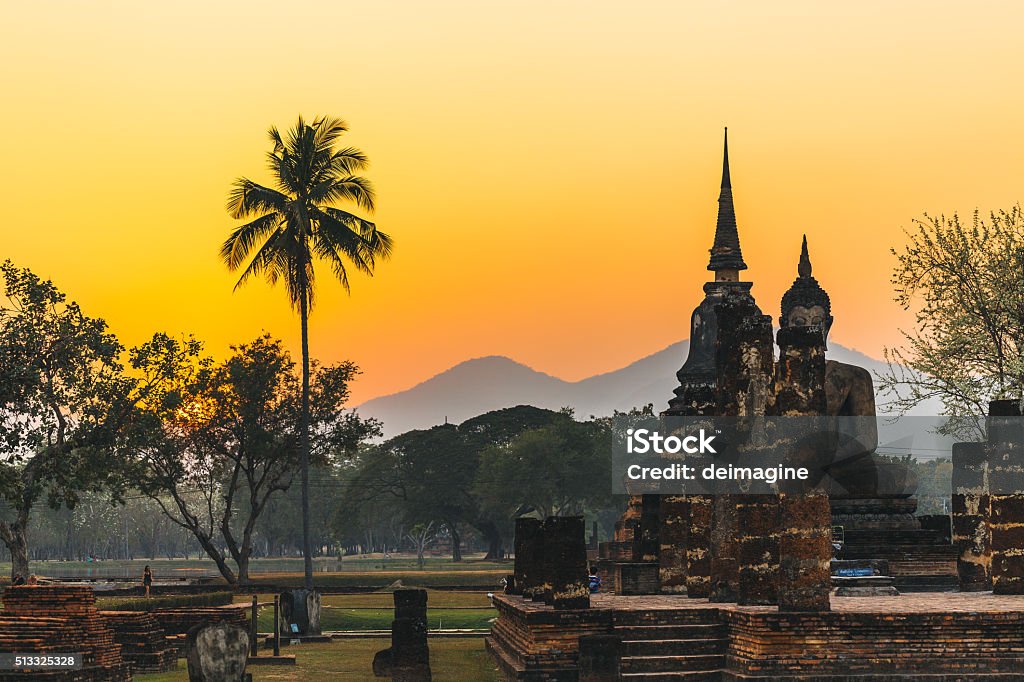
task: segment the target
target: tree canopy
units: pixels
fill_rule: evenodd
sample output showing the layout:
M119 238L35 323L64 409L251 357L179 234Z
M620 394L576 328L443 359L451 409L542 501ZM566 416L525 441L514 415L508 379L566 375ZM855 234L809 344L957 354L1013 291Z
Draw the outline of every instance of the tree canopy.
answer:
M144 404L152 431L137 450L137 483L174 523L192 533L229 582L247 581L255 527L273 495L288 490L299 463L301 411L301 389L294 363L278 341L266 336L232 348L233 354L221 364L201 356L197 342L159 335L132 353L133 364L144 376L172 366L158 393ZM328 465L336 455L353 452L363 440L379 434L379 426L346 409L350 382L359 372L354 363L346 362L313 369L311 385L311 443L314 464ZM227 564L228 556L235 562L237 573Z
M915 315L915 328L904 332L904 345L885 350L890 369L880 377L882 391L889 393L896 408L904 412L928 399L940 399L945 413L952 418L945 428L946 432L976 435L981 426L978 417L986 414L989 400L1000 398L1020 398L1024 387L1024 214L1019 206L990 213L987 219L976 211L968 225L957 215L923 216L907 234L907 245L892 252L898 259L892 278L896 302Z
M135 404L149 387L126 376L120 358L124 349L103 320L89 316L52 283L7 261L0 266L3 278L5 301L0 304L0 495L10 508L10 514L0 520L0 537L12 554L12 573L27 573L27 530L33 505L44 497L51 506L74 506L81 492L120 487L121 460L116 455L120 440L132 423Z

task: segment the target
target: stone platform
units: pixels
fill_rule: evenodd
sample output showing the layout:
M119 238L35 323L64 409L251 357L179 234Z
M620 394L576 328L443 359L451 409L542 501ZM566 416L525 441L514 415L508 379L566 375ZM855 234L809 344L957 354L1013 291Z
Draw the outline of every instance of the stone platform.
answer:
M622 638L622 672L624 680L809 680L865 682L984 680L1024 680L1024 597L998 596L989 593L918 593L896 597L831 598L832 611L821 613L781 613L774 607L743 607L672 595L646 596L593 595L591 609L558 610L511 595L494 595L499 616L486 643L507 680L577 681L576 659L580 634L616 634Z

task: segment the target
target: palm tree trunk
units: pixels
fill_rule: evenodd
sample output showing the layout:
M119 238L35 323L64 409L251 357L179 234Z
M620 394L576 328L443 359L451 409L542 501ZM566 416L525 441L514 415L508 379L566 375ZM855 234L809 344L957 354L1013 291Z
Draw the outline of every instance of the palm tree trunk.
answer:
M300 430L300 456L303 539L303 549L305 580L305 589L313 590L313 571L310 523L309 484L310 449L310 369L308 335L308 283L303 283L300 302L302 374L302 384Z

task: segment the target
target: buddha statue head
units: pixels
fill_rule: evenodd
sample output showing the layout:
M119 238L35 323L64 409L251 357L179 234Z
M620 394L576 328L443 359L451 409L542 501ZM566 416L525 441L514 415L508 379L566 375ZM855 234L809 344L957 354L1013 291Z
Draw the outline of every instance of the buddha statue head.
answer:
M782 297L780 327L819 326L826 341L832 322L830 298L811 274L811 265L808 253L806 236L804 236L798 268L798 276L791 287Z

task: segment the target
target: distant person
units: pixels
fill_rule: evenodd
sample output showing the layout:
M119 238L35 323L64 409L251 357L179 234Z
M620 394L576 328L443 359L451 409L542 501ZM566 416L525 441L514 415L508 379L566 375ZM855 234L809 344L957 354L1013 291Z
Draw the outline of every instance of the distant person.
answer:
M12 586L20 586L25 585L26 581L24 577L21 573L17 573L14 577L12 581Z
M592 573L588 576L589 588L591 593L599 593L602 582L601 578L597 575Z
M143 578L144 590L144 594L146 598L150 597L151 588L153 580L152 572L149 565L146 565L144 569Z
M34 574L31 574L27 580L26 585L31 586L37 586L39 583L38 577Z

